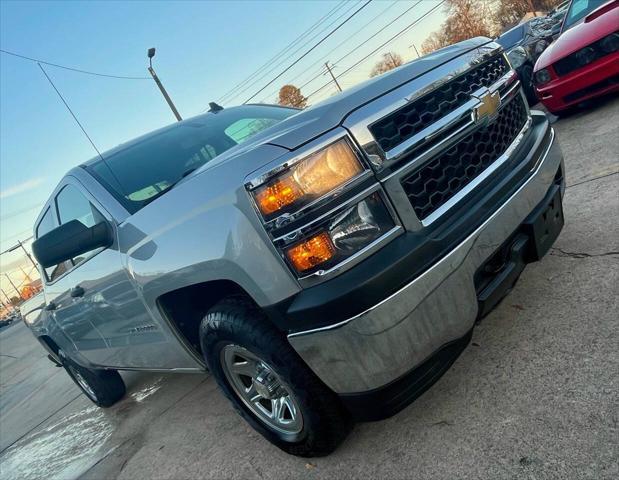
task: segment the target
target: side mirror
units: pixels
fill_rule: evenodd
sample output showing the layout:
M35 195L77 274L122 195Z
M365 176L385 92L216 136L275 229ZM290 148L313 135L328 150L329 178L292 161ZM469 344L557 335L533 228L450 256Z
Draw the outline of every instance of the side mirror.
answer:
M101 222L91 227L87 227L78 220L71 220L35 240L32 245L32 250L35 257L40 264L45 268L50 267L98 248L111 246L113 242L113 232L111 226L106 222Z

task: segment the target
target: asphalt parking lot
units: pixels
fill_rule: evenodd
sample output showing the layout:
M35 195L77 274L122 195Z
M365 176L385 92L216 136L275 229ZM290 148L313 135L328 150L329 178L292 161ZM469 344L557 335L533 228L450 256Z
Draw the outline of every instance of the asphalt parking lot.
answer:
M128 391L126 398L109 410L95 408L75 387L63 370L52 365L22 322L0 330L0 476L4 479L55 478L109 479L164 478L443 478L574 478L609 479L619 477L619 98L604 100L554 124L565 155L568 187L564 203L566 226L550 254L540 262L529 266L510 295L476 328L472 344L434 387L401 413L385 421L357 425L346 442L330 457L307 460L288 456L265 441L237 416L208 375L124 374Z

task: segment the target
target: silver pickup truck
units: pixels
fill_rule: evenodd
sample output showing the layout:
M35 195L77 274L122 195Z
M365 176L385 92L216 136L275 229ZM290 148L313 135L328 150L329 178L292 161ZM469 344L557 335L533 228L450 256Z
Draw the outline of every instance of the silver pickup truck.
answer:
M545 114L529 110L516 75L498 44L479 37L435 52L302 111L270 105L245 105L225 109L213 103L209 112L135 139L70 170L58 185L35 222L33 250L44 278L44 307L25 319L36 337L90 399L104 408L121 399L126 389L118 370L210 372L238 412L264 437L289 453L304 456L329 454L343 440L355 420L377 420L398 412L427 389L444 373L469 343L474 325L509 292L527 263L540 259L548 251L563 226L562 197L565 187L562 155Z

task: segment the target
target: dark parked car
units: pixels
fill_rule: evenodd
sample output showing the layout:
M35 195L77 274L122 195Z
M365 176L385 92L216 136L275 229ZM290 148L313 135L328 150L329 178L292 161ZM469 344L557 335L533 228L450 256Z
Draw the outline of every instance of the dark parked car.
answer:
M553 40L550 34L546 35L546 31L535 28L532 21L515 26L498 37L496 40L504 49L512 66L517 72L521 81L528 103L532 105L538 102L533 85L533 67L537 59Z
M13 312L12 312L8 315L0 320L0 327L8 326L9 325L14 322L14 321L19 319L19 315L15 311Z

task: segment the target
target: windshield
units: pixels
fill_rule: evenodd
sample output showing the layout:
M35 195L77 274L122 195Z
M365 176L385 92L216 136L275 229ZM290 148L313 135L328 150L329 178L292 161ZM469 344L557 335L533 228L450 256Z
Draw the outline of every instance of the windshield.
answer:
M503 48L508 49L514 45L522 39L523 35L524 26L521 25L510 30L506 32L499 37L496 40Z
M565 31L573 26L594 10L603 5L608 0L573 0L566 14L562 29L562 31Z
M220 111L215 114L207 114L179 124L138 140L117 152L91 164L86 167L121 203L130 213L134 213L169 189L185 176L229 149L245 141L254 135L298 112L298 110L271 106L248 105Z

